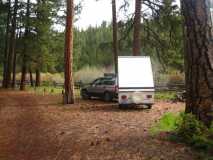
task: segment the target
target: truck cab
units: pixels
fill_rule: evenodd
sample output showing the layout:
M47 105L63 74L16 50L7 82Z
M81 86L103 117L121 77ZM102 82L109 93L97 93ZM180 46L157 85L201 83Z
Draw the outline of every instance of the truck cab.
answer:
M101 98L105 100L106 101L111 101L116 98L118 94L117 79L117 78L113 76L114 77L109 76L106 76L95 79L91 84L88 85L88 86L81 89L81 95L83 99L90 99L94 97L99 98Z

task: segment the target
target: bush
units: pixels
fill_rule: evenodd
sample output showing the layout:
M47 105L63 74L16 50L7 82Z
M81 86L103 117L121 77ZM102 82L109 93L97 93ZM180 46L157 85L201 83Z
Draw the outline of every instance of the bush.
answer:
M41 81L44 81L42 82L48 85L52 84L54 82L59 83L63 83L64 81L63 75L59 73L53 73L55 74L50 73L46 72L48 73L41 73Z
M156 134L162 132L175 131L177 128L179 122L180 124L180 118L179 114L170 113L166 113L157 123L151 130L152 135L153 134Z
M165 100L163 101L167 100L170 100L171 101L176 99L176 95L177 93L173 91L164 91L160 92L156 92L155 95L155 99L158 100Z
M204 124L197 120L194 115L190 114L181 114L182 118L181 117L182 121L177 128L177 134L182 138L188 143L192 143L193 139L193 138L197 139L197 137L206 135L207 129L204 125Z
M155 134L161 132L167 132L169 131L175 133L170 135L172 136L168 139L173 140L185 143L197 149L199 149L205 152L206 153L211 153L213 150L213 125L209 128L206 127L201 121L197 120L195 116L191 114L186 114L182 113L178 114L168 113L163 116L155 126L151 129L151 133Z
M201 121L197 120L195 116L191 114L182 114L181 117L181 122L177 127L176 131L178 138L180 138L181 141L190 145L194 147L194 148L201 149L205 151L209 151L212 147L213 149L213 139L210 138L212 133L212 126L211 128L207 128Z
M180 84L184 83L185 79L184 81L184 74L177 72L173 73L172 72L169 76L168 83L168 85L179 84Z

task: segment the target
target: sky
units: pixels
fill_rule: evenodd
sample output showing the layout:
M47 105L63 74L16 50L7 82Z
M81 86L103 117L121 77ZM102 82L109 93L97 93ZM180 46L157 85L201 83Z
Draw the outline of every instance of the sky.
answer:
M98 2L95 0L83 0L83 7L82 11L80 15L80 19L74 24L75 26L76 27L80 29L85 29L89 27L90 26L99 26L103 21L107 21L109 24L112 20L112 15L111 0L99 0ZM124 0L116 0L117 4L117 13L119 13L117 16L118 16L118 21L122 19L123 20L125 19L124 12L120 11L118 12L119 8L121 5L123 1ZM127 15L128 14L130 14L134 12L134 4L135 0L129 0L130 4ZM77 0L75 1L76 5L78 2L82 0ZM177 0L178 5L180 4L179 0Z
M100 0L97 2L94 0L84 0L83 3L83 9L81 13L80 18L76 23L75 21L75 26L79 28L84 29L88 28L90 25L93 26L98 26L104 21L111 22L112 18L112 11L111 4L111 0ZM134 0L130 0L131 4L129 9L129 13L133 12L134 10ZM122 2L124 0L117 0L117 11ZM122 12L120 13L119 11L118 19L123 19L124 17ZM79 1L80 0L75 1L78 3Z

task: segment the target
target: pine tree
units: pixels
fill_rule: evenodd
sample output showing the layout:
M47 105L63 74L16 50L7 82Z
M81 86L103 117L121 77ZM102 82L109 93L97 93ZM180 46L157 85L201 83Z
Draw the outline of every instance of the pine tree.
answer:
M119 73L118 72L118 63L117 65L118 61L117 63L118 51L118 47L117 28L118 28L117 26L117 22L116 7L116 1L114 0L112 0L112 11L113 23L112 21L113 25L112 23L113 29L113 54L114 60L115 74Z
M197 118L204 122L207 126L211 125L213 118L213 55L212 57L213 50L212 45L213 47L213 42L212 40L213 36L212 32L213 26L212 11L209 7L213 8L213 4L211 1L201 0L182 0L182 7L185 23L185 44L186 50L185 48L186 80L187 99L186 102L186 113L192 113L197 116Z
M10 28L11 14L11 0L8 0L8 4L7 19L6 32L5 36L4 57L4 65L2 66L4 66L3 70L4 68L3 73L3 82L2 86L5 88L7 88L7 81L6 83L7 79L6 77L7 75L7 67L8 63L7 58L8 60L9 45L9 32Z
M25 38L24 41L24 46L22 58L22 62L21 77L20 90L25 90L26 72L27 74L27 54L26 56L27 50L27 38L29 35L30 31L29 27L30 11L30 0L27 0L26 18L25 30L24 37Z
M142 0L135 0L135 11L134 22L133 26L134 24L133 40L133 55L136 56L140 55L141 45L141 37L140 33L141 27L141 12Z
M11 74L13 65L13 61L15 52L16 34L16 30L17 22L16 23L17 18L18 2L18 0L15 0L13 14L11 24L12 22L11 26L11 30L9 46L9 50L7 58L7 64L5 78L5 88L9 88L11 85Z
M73 0L67 0L67 8L66 25L65 42L65 47L64 58L65 64L64 73L65 79L64 86L65 90L64 97L64 104L73 104L74 102L74 90L73 73L73 68L72 64L73 58L73 27L74 9L74 4Z

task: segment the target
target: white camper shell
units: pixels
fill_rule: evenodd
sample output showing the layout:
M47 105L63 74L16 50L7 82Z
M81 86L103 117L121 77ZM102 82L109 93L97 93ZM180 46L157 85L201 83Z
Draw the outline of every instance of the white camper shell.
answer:
M140 105L138 104L147 105L150 109L154 101L154 84L152 68L150 57L140 56L119 56L118 59L118 93L119 105L120 107L124 107L132 105Z

